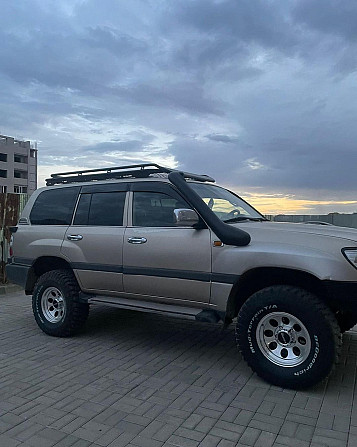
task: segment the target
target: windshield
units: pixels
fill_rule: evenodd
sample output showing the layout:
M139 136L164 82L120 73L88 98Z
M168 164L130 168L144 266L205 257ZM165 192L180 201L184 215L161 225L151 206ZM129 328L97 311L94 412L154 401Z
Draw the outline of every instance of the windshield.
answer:
M190 182L190 186L203 200L214 213L224 222L235 222L247 220L266 220L263 216L243 200L226 189L216 186L203 183L196 183Z

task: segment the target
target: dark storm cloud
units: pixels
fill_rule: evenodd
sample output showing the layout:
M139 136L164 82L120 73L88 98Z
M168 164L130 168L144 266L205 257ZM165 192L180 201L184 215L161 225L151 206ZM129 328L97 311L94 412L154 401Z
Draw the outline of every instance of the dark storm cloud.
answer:
M236 185L236 191L243 194L246 187L263 187L263 191L278 191L283 192L290 191L296 194L301 190L310 190L310 196L304 197L312 199L317 196L311 190L331 190L331 194L325 197L326 201L336 197L336 191L343 191L344 199L356 200L356 190L355 177L357 162L357 150L340 150L325 144L322 151L318 144L303 147L301 151L291 152L288 147L279 153L277 157L272 157L269 151L255 151L247 149L244 145L223 145L217 142L206 143L189 139L181 139L174 142L170 150L181 159L181 169L186 170L190 169L195 172L206 173L214 177L218 183L232 186Z
M246 64L246 60L250 54L246 44L238 40L233 36L228 34L212 39L212 36L202 35L196 36L191 40L184 39L180 42L172 49L172 53L168 55L170 65L177 65L180 71L184 70L189 73L196 72L202 73L207 69L217 70L223 64L228 61L229 65L233 58L241 64Z
M239 141L239 138L232 136L220 134L210 134L205 136L210 140L216 141L224 143L235 143Z
M236 177L235 170L242 166L246 156L244 145L222 144L222 141L206 140L202 141L187 137L179 137L170 146L170 150L181 162L180 168L186 171L192 170L192 172L205 173L212 176L218 181L228 184L230 180L235 181Z
M71 88L90 95L106 94L108 85L116 80L118 75L127 72L127 64L143 49L138 42L127 37L116 36L109 29L85 29L80 33L64 34L53 32L32 31L25 37L11 34L3 30L0 34L0 41L7 43L0 47L1 72L21 84L36 82L55 88L60 87ZM115 56L113 47L117 47Z
M171 18L165 17L162 27L165 32L177 36L180 29L181 35L192 34L190 39L180 39L173 50L174 58L186 67L189 72L193 70L205 71L208 67L214 71L219 71L220 65L229 64L229 69L219 73L228 79L234 74L237 79L241 78L237 66L241 67L241 73L254 78L263 72L252 67L252 63L258 50L264 51L270 60L278 60L282 57L287 58L298 57L310 63L323 62L331 63L331 74L337 71L347 72L356 67L357 7L354 2L327 0L319 0L315 2L308 0L289 2L260 0L253 2L249 0L235 1L214 1L199 0L187 2L176 2Z
M98 26L94 28L88 28L86 34L81 37L84 45L95 48L100 48L111 53L121 59L130 56L140 56L140 54L145 54L148 45L145 42L127 35L123 35L117 30L107 26L102 27Z
M357 41L357 9L355 1L333 0L316 0L312 2L309 0L302 0L296 3L296 7L293 11L293 16L297 22L303 23L310 29L318 31L327 35L334 35L339 36L348 41Z
M1 73L19 84L25 85L34 82L53 88L69 88L82 95L100 97L117 96L125 101L139 105L182 109L194 113L222 113L219 100L210 98L209 93L205 92L202 85L195 80L175 81L169 74L171 67L167 68L161 79L145 79L146 69L150 73L155 65L160 65L161 61L155 61L153 53L155 52L144 40L124 34L112 27L106 26L96 26L78 30L70 28L48 30L30 29L23 35L19 35L10 30L3 29L0 33L0 40L7 43L0 48Z
M208 97L200 84L196 83L187 82L185 83L175 84L171 85L163 84L156 85L140 84L130 87L119 87L113 88L112 92L125 99L129 102L150 106L166 108L175 108L187 111L196 114L207 113L221 115L222 111L219 106L223 107L221 101L214 100Z
M260 0L253 2L251 0L229 1L222 1L218 2L201 0L186 2L178 2L176 13L183 26L192 28L205 34L214 37L224 38L225 43L229 47L245 43L256 43L265 47L274 47L282 49L290 48L297 44L297 39L291 31L291 25L287 9L282 3L273 5L272 3L265 0Z
M292 10L292 17L295 22L299 24L303 32L313 33L315 42L314 45L320 52L322 42L326 43L322 50L322 55L310 47L310 56L312 52L317 59L329 57L331 62L331 69L333 74L348 74L356 71L357 67L357 6L355 2L347 2L339 0L317 0L313 2L307 0L303 0L296 3L296 7ZM309 52L305 52L305 56L309 58Z
M188 0L181 2L168 1L80 0L13 2L0 0L3 21L0 31L0 128L2 132L42 140L40 155L48 163L61 162L70 166L75 151L78 164L109 162L117 152L123 161L146 159L151 150L154 156L161 151L162 156L188 171L207 172L225 184L294 192L317 188L336 194L338 190L355 194L355 178L357 129L354 122L357 111L355 92L357 63L357 3L338 0L295 1L263 0ZM140 131L137 135L129 135L133 129Z
M140 140L118 141L113 141L101 143L83 148L83 153L88 152L97 153L120 152L124 153L127 152L138 152L144 150L146 146L153 138L151 138L144 141Z

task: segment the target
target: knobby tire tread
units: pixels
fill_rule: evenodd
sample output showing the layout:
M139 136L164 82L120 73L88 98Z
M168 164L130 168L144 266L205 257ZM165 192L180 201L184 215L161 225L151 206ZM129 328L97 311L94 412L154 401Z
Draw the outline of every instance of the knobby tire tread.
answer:
M44 281L53 280L61 284L65 291L66 298L70 304L71 310L68 320L64 326L62 327L60 331L56 328L45 331L50 335L54 335L60 337L68 337L77 333L82 328L88 317L89 311L89 304L78 302L78 296L80 289L73 272L64 269L62 270L55 270L47 272L41 275L36 284L34 290ZM35 313L35 307L33 302L33 309Z
M279 293L295 293L296 299L306 304L313 313L315 309L320 312L329 324L332 330L335 346L335 358L330 372L323 378L321 380L325 379L331 375L339 362L342 345L342 339L340 327L335 316L328 306L321 301L321 300L311 293L304 289L298 288L294 286L271 286L266 289L261 289L257 294L270 289L272 294L274 293L274 289L279 288ZM240 351L242 356L249 366L258 376L267 381L270 379L265 376L264 371L259 372L254 369L250 360L249 356L244 355L244 353L240 348L241 345L240 340L244 333L243 325L238 322L235 329L235 337L237 346ZM249 318L248 305L246 301L243 305L239 313ZM297 390L300 386L298 384L296 388Z

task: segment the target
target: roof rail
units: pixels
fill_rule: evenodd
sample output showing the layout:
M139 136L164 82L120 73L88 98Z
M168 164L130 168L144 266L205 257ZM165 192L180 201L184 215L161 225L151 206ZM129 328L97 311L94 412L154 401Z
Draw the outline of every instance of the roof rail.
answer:
M46 185L49 186L57 184L65 184L81 182L86 182L100 180L114 179L131 178L146 178L153 174L168 174L172 172L181 172L185 178L205 182L215 182L214 179L206 175L198 175L164 167L154 163L148 163L144 164L140 164L116 167L103 168L68 172L51 174L51 178L46 179Z

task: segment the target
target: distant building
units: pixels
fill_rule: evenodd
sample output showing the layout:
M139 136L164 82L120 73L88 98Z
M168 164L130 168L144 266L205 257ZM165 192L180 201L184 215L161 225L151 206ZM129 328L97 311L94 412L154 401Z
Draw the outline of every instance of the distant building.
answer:
M0 192L15 193L24 193L31 194L37 189L37 149L33 147L29 141L18 140L8 136L0 135Z

